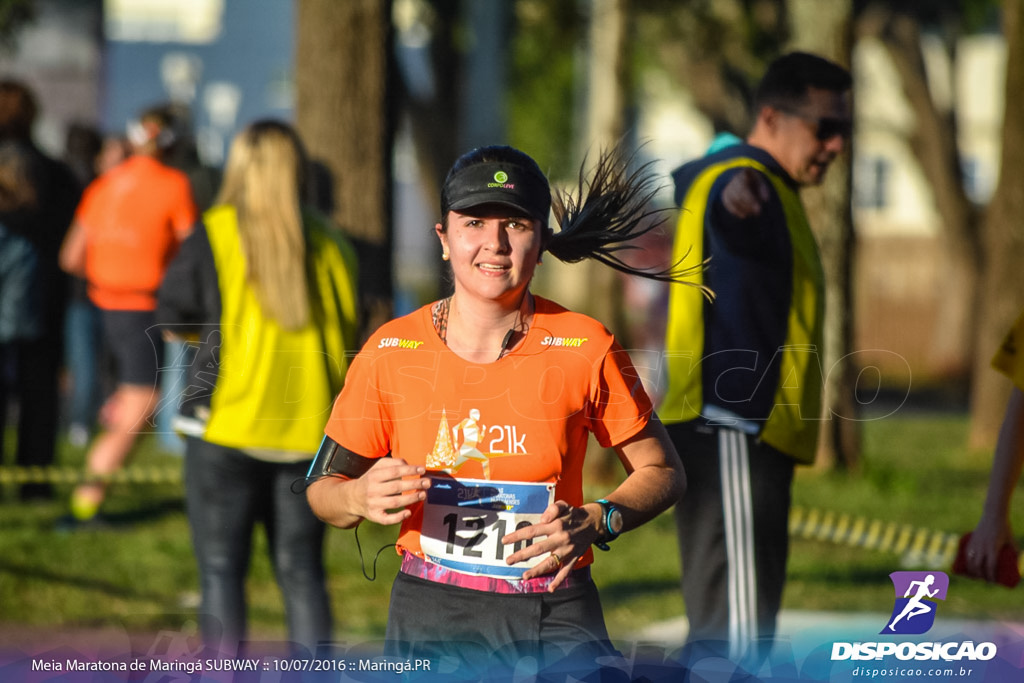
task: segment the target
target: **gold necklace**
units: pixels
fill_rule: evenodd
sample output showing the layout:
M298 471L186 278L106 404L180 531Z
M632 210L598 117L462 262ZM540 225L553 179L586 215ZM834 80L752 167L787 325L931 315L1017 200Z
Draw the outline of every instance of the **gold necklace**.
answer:
M535 306L532 294L528 290L517 310L516 322L508 331L504 337L496 360L501 358L516 345L513 341L518 333L524 337L531 326L523 314L523 304L527 304L532 311ZM432 322L435 330L442 342L447 346L447 335L448 323L452 305L452 295L436 302L432 309Z

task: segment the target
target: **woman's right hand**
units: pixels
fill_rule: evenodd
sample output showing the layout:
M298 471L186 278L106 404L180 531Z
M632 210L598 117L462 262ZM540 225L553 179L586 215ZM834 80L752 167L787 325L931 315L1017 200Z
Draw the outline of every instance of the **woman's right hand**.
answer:
M430 478L425 476L426 467L410 465L400 458L381 458L365 474L351 482L353 487L353 502L357 508L359 516L379 524L388 525L400 523L412 515L407 506L424 501L431 482Z

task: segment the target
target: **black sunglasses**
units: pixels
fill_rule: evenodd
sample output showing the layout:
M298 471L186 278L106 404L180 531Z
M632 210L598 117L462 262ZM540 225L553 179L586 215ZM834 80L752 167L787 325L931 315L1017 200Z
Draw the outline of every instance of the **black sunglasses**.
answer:
M790 109L781 107L776 107L781 111L787 114L800 118L809 123L814 124L815 130L814 135L818 141L824 142L836 136L840 136L846 139L850 139L852 132L853 122L848 119L842 119L831 117L818 117L812 116L794 109Z

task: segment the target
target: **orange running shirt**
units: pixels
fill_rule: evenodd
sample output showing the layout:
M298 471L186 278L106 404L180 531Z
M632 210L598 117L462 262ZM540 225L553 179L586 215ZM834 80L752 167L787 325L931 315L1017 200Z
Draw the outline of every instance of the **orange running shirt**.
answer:
M466 361L447 349L433 328L430 305L380 327L352 363L325 430L328 436L349 450L366 457L380 458L390 454L431 470L449 471L454 477L523 482L555 482L555 500L564 500L575 506L583 505L582 473L589 432L605 447L617 446L644 429L652 414L652 404L628 355L599 322L536 296L536 312L523 344L497 361L483 365ZM422 557L419 539L423 504L403 523L397 545ZM579 563L580 567L593 559L589 551Z
M196 222L197 214L188 178L185 174L145 155L135 155L103 174L86 188L74 218L85 229L86 241L85 272L91 300L100 308L114 310L155 310L157 290L168 264Z

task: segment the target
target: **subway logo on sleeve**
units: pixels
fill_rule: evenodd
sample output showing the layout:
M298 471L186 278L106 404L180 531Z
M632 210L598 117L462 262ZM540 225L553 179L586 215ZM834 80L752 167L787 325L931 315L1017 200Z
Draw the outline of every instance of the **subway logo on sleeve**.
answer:
M541 342L542 346L567 347L580 347L589 340L587 337L573 337L547 336Z

